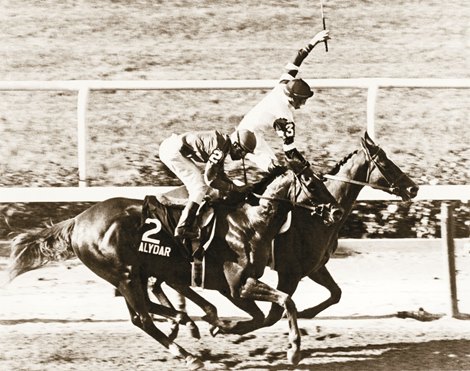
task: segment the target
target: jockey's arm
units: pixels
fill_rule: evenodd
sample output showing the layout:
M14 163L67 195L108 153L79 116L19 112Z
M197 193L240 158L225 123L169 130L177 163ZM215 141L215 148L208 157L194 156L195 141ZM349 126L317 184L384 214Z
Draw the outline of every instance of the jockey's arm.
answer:
M232 191L234 187L233 183L227 176L224 171L223 163L225 156L219 161L215 162L209 160L205 167L204 176L204 180L207 185L212 188L223 191Z
M275 130L279 137L283 139L283 148L285 155L288 160L296 160L306 165L310 164L297 149L294 142L295 134L295 122L289 122L287 119L281 118L274 121L273 126Z
M315 35L306 46L298 50L297 54L293 62L289 63L285 66L286 71L290 76L295 77L297 76L300 66L304 60L306 58L316 45L329 39L329 30L322 30Z

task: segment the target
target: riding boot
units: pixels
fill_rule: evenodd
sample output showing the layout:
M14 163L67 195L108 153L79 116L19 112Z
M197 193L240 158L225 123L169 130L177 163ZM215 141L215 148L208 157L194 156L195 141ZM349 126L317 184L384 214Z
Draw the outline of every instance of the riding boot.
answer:
M198 234L194 227L194 223L196 218L196 214L199 207L197 203L192 201L188 201L188 202L183 210L179 220L178 224L175 229L174 236L182 239L187 238L191 239L196 237Z

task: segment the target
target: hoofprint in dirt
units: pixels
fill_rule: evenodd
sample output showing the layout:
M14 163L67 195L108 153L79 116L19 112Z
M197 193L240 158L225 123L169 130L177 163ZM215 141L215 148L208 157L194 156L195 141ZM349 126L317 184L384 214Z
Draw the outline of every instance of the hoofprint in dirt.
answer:
M410 319L389 318L385 319L349 320L300 320L299 325L302 331L302 361L294 368L300 370L444 370L470 370L470 323L456 319L444 318L431 322L421 322ZM0 326L0 350L0 370L39 370L44 371L93 370L146 370L150 368L157 370L184 370L184 362L174 358L155 344L153 340L127 322L42 322ZM202 339L195 341L186 329L181 330L177 341L205 361L206 369L223 367L232 370L283 370L294 369L285 360L285 330L287 325L283 319L273 327L256 331L245 336L219 335L214 338L209 335L209 325L204 322L196 321L202 332ZM159 327L168 331L168 324L158 322Z

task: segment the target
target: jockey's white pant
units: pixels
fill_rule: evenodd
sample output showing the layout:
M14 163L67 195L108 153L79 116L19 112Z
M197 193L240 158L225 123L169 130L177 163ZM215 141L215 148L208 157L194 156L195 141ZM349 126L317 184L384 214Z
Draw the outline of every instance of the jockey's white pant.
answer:
M209 187L205 184L203 175L200 170L193 161L183 156L180 152L182 144L181 140L175 133L161 143L159 149L159 158L184 184L188 192L189 196L188 200L200 205Z

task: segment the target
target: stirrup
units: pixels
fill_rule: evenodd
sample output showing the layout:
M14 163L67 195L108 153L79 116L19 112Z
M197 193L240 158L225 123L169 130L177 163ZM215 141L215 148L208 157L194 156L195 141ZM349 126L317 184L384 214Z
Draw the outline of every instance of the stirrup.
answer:
M191 286L199 287L203 288L204 282L204 275L205 275L203 262L204 258L204 249L199 245L199 241L192 241L191 268Z
M204 273L203 260L198 258L193 258L193 260L191 263L191 286L195 287L199 287L203 288L204 280Z

